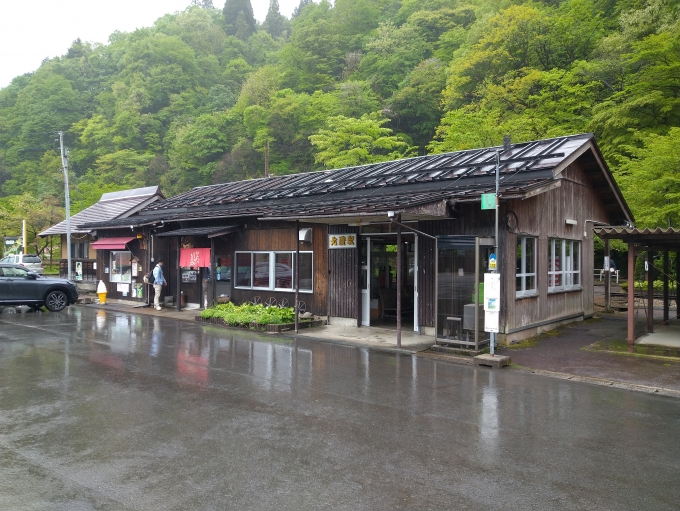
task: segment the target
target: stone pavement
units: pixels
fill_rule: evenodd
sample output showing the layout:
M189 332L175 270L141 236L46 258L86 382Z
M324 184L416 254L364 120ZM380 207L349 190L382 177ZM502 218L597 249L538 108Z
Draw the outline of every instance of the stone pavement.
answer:
M530 347L504 348L501 353L511 356L513 365L521 369L570 375L583 378L594 383L609 384L613 382L618 386L639 386L641 390L680 396L680 358L651 356L642 355L637 353L617 353L605 351L593 351L584 349L598 341L617 342L625 341L627 324L625 313L601 314L591 319L569 324L541 337L535 345Z

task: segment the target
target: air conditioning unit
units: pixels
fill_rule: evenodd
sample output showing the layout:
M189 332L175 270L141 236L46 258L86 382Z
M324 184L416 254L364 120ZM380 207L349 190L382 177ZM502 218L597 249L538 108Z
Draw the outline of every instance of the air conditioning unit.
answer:
M309 243L313 242L312 241L312 228L304 228L299 230L299 241Z

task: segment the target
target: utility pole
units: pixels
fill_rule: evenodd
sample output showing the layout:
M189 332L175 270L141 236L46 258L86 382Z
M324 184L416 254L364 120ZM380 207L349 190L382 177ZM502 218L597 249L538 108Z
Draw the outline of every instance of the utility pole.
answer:
M70 217L70 200L68 174L68 152L65 153L63 139L63 131L58 131L60 145L62 164L64 176L65 204L66 226L67 233L66 234L67 256L67 278L71 281L72 273L71 268L72 264L71 253L71 240Z

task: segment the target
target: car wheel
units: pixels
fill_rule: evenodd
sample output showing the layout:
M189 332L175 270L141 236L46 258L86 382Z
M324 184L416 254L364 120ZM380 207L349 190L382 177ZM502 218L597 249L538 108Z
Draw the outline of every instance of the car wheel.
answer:
M57 312L63 310L68 304L68 299L65 292L56 290L58 291L53 291L48 294L45 300L45 305L47 309L53 312Z

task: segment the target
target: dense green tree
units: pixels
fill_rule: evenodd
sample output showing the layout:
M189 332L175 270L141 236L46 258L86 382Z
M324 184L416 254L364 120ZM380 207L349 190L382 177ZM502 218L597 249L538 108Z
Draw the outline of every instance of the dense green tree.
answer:
M641 147L629 147L632 157L626 157L616 174L628 203L635 213L637 225L641 227L680 227L680 128L674 127L664 136L652 134L640 137Z
M323 164L327 168L335 168L359 165L397 159L412 155L414 149L398 137L392 134L392 130L383 126L388 119L382 119L376 114L362 116L358 119L341 116L329 118L327 122L327 128L321 130L316 134L309 137L311 142L315 149L315 161Z

